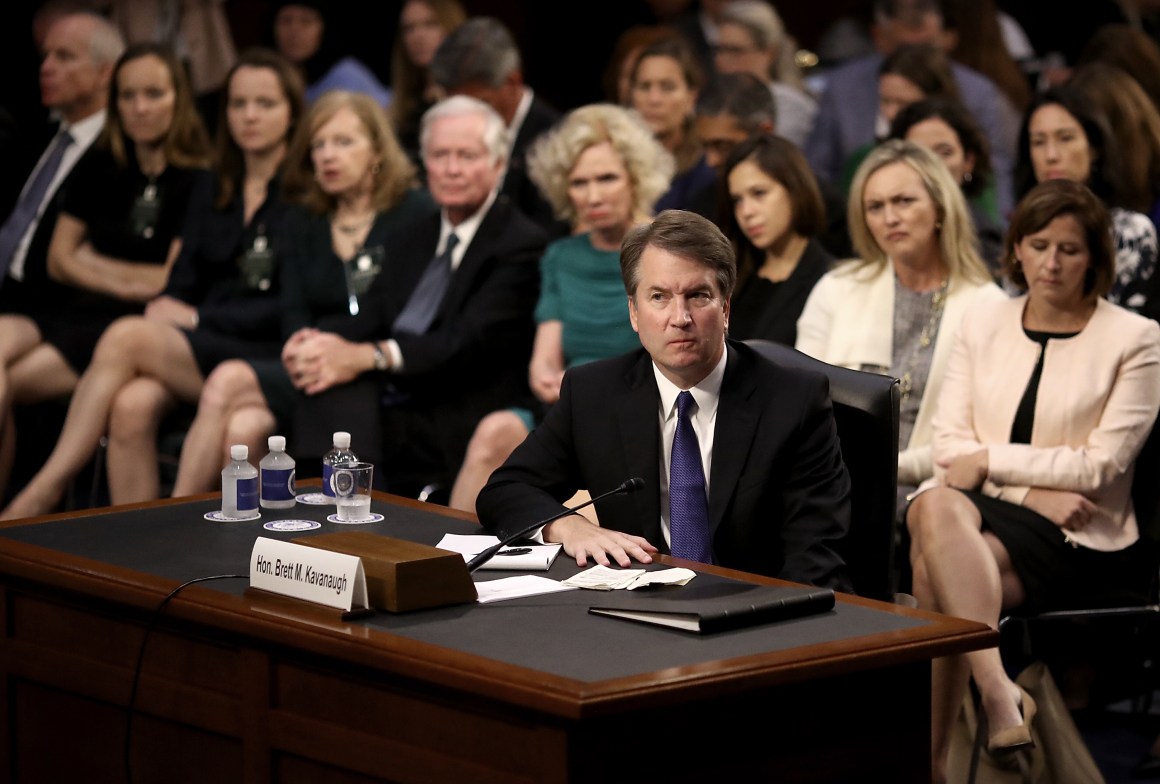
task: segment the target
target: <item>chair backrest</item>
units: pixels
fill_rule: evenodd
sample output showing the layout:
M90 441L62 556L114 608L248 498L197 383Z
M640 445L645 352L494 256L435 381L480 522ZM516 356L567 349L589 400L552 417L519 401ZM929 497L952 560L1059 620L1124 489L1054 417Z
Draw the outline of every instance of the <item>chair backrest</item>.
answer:
M788 346L764 340L753 339L745 342L773 362L783 366L820 372L828 377L840 447L852 484L850 532L836 547L847 564L854 590L861 595L890 602L897 587L894 559L896 548L896 509L900 395L898 379L874 373L838 367L813 358Z

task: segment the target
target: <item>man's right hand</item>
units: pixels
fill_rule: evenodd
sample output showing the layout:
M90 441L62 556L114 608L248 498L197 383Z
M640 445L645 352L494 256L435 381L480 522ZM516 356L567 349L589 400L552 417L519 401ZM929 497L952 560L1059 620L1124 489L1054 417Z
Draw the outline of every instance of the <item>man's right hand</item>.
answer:
M572 514L546 525L541 533L544 542L560 542L568 555L574 557L578 566L586 567L588 556L602 566L611 566L611 559L622 568L630 567L634 559L641 563L652 563L652 555L659 550L642 537L630 535L600 527L580 514Z

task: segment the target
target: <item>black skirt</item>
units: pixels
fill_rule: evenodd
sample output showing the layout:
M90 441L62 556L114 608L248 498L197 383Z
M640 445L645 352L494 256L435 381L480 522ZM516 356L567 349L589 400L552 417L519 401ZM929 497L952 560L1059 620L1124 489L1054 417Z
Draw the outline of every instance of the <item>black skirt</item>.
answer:
M977 507L983 519L983 530L989 530L1001 541L1024 588L1026 599L1019 611L1033 613L1063 609L1080 609L1146 602L1155 571L1154 560L1145 541L1140 540L1118 551L1099 551L1069 542L1064 537L1065 530L1029 508L973 491L964 491L964 495Z

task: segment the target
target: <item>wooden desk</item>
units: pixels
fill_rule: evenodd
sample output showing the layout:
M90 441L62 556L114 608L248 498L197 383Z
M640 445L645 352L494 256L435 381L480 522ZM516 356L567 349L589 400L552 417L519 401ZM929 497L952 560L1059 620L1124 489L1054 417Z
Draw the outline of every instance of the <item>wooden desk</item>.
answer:
M164 502L0 525L0 706L0 781L124 781L127 710L144 629L152 625L136 697L129 754L133 781L550 782L621 781L929 782L930 658L994 645L998 634L979 624L842 595L833 614L706 637L587 615L584 591L484 605L472 605L344 623L309 604L245 595L246 580L222 580L188 587L155 616L156 607L177 585L196 576L246 572L254 536L278 536L255 523L212 523L201 518L217 501L208 495L187 502ZM446 532L467 533L476 528L470 517L411 501L379 495L374 507L388 518L372 530L434 544ZM324 517L325 508L300 506L265 519ZM706 566L706 577L772 581ZM552 578L577 571L564 555L552 566ZM477 580L504 575L480 571Z

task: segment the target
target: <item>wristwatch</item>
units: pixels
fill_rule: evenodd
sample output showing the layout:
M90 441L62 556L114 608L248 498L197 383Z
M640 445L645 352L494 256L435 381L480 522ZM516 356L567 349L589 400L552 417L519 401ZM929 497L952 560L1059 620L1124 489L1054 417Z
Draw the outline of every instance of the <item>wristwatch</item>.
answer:
M374 370L381 372L388 370L390 366L389 357L378 342L373 342L372 345L374 353Z

